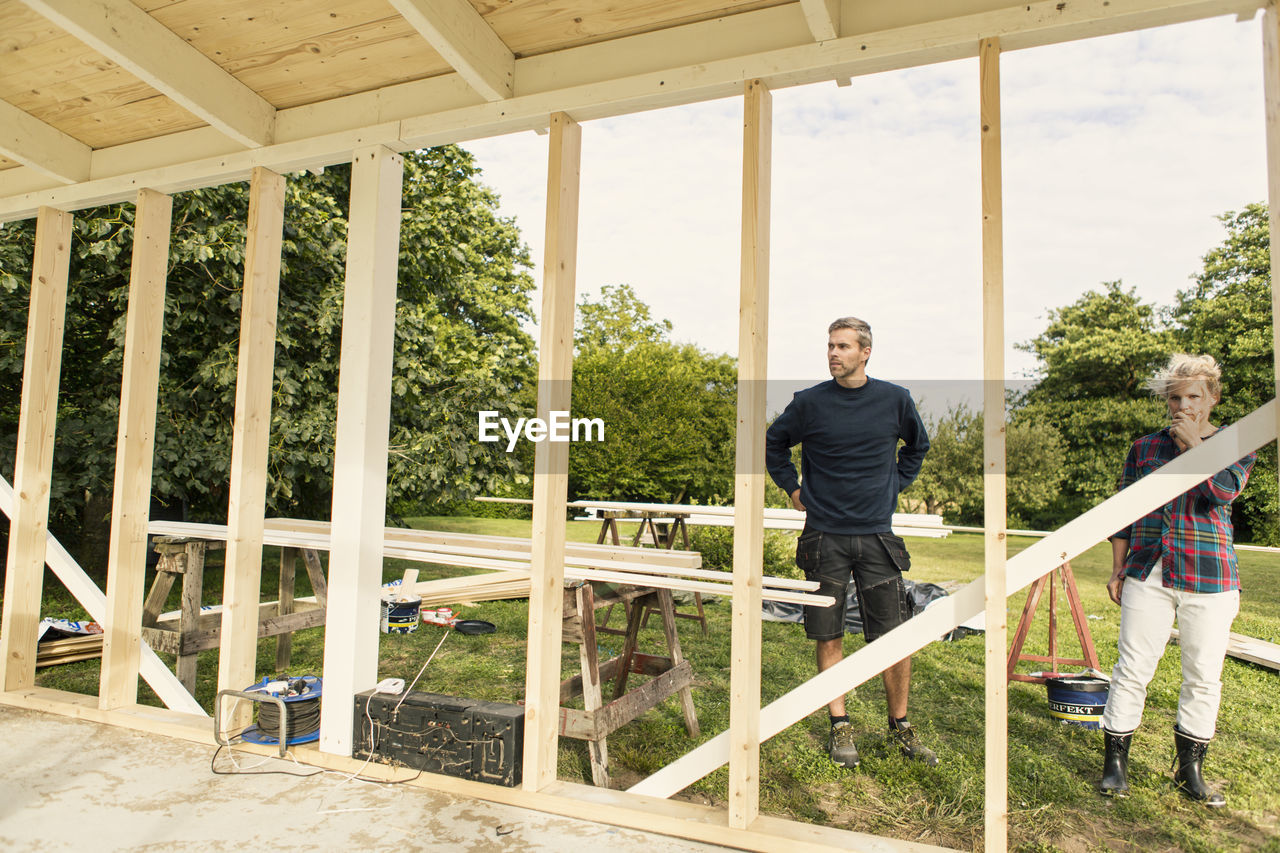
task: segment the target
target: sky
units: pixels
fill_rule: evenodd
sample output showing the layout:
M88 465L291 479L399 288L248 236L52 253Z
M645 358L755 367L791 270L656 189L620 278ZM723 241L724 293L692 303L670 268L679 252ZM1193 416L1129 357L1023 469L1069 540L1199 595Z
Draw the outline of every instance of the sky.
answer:
M1006 53L1001 57L1007 378L1025 381L1036 364L1014 346L1042 332L1049 312L1107 281L1120 280L1146 300L1169 305L1200 268L1202 256L1224 239L1218 215L1266 198L1260 19L1240 23L1231 17ZM852 314L870 322L876 338L868 373L904 384L934 412L951 401L978 402L982 368L978 62L972 59L854 78L846 88L830 83L776 90L774 108L769 343L770 410L779 411L793 390L826 379L826 325L835 317ZM577 290L579 298L596 296L604 285L626 283L661 317L672 321L674 338L714 352L737 354L742 98L734 98L584 123ZM524 133L467 143L483 171L482 180L500 194L502 215L515 217L541 276L548 136Z

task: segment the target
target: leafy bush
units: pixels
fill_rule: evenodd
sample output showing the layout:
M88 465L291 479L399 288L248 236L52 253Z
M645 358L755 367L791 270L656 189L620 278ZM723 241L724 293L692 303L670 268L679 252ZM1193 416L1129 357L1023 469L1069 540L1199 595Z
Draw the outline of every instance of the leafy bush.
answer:
M698 526L691 529L691 544L702 556L704 568L732 572L734 531L732 527L718 527ZM796 534L790 531L766 530L764 536L763 559L763 573L768 576L801 579L802 575L794 562Z

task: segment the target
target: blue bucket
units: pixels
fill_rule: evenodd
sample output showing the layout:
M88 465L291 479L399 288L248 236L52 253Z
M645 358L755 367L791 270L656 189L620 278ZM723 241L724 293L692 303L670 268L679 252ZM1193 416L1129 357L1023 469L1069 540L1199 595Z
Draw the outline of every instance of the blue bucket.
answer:
M421 603L421 598L417 596L403 600L395 600L389 596L383 598L381 602L381 615L380 624L381 632L385 634L404 634L416 632L419 622L419 614Z
M1090 729L1098 729L1109 694L1109 680L1083 674L1078 676L1053 677L1046 679L1050 716L1065 724L1075 725Z

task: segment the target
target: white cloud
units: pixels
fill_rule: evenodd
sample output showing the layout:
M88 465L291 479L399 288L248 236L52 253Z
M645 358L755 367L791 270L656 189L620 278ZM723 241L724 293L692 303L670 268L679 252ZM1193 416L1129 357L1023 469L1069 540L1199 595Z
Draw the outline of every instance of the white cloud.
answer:
M1106 280L1121 279L1147 299L1167 303L1199 268L1201 256L1222 239L1216 215L1266 197L1259 25L1226 18L1004 54L1002 64L1008 372L1014 376L1032 366L1028 356L1011 348L1041 331L1046 313ZM833 317L854 312L871 322L878 338L872 372L890 379L972 381L981 375L977 61L969 60L854 79L847 88L827 84L775 91L769 377L780 380L823 379L825 324ZM717 351L736 352L742 104L732 99L586 123L584 130L578 293L595 293L604 284L626 282L675 326L675 336ZM547 137L522 134L468 144L542 263Z

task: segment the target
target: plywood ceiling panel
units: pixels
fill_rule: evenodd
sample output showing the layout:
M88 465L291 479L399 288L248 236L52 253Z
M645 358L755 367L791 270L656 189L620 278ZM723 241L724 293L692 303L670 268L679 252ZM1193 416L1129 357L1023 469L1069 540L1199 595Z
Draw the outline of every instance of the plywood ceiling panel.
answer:
M565 48L763 8L790 4L796 0L471 0L472 4L517 56L528 56Z
M30 74L34 82L45 83L54 80L67 80L112 68L114 64L15 0L0 0L0 82L17 75ZM7 91L13 89L11 85L3 88Z
M162 4L154 0L135 0L136 4L150 12L154 18L280 109L450 72L450 66L383 0L355 0L340 4L317 3L312 0L179 0Z
M119 106L112 106L89 113L59 120L55 125L61 130L95 148L127 143L205 126L205 122L178 106L164 95L155 96Z
M0 1L0 98L94 148L200 127L204 123L123 69L14 0Z

